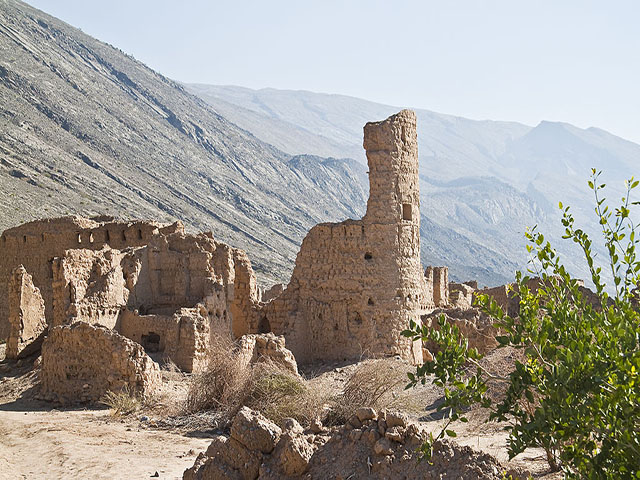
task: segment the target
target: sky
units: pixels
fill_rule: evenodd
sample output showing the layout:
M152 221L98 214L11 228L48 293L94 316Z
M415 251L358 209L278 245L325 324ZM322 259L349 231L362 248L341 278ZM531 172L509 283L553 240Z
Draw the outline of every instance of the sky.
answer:
M125 51L168 77L185 82L299 90L349 95L400 107L422 108L469 118L518 121L533 126L543 120L568 122L583 128L596 126L640 144L640 0L439 0L207 0L29 0L30 4L59 18L93 36Z

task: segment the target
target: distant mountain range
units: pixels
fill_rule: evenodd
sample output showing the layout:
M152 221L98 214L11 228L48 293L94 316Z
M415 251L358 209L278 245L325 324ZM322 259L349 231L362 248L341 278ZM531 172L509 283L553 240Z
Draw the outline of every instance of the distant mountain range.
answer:
M361 217L364 211L368 187L361 129L366 122L383 119L400 109L340 95L199 85L184 86L157 73L125 53L19 1L2 0L0 8L0 230L40 217L77 213L85 215L109 214L126 218L182 219L191 230L211 229L217 238L248 251L262 283L287 282L300 242L309 228L319 222ZM574 206L583 219L593 204L585 185L590 166L603 168L608 179L618 182L636 172L640 146L596 129L582 130L566 124L544 122L534 128L511 122L476 121L417 109L420 156L423 263L450 266L452 278L463 280L475 278L488 285L509 281L525 262L523 233L525 226L536 224L559 236L556 204L559 199ZM578 273L579 256L573 251L568 260Z
M478 278L482 283L492 284L508 281L516 269L526 265L524 230L535 225L555 238L559 250L566 255L567 263L579 276L587 276L579 251L560 239L562 233L557 205L559 201L572 206L578 220L594 233L598 231L592 211L595 203L586 183L592 167L603 169L603 177L610 188L609 196L617 201L622 193L623 180L640 172L640 146L596 128L581 129L565 123L544 122L532 127L513 122L479 121L417 109L420 159L423 263L449 265L454 279ZM186 88L203 99L228 119L262 139L291 154L300 152L352 158L359 162L366 162L362 148L362 126L367 120L384 118L400 108L346 96L270 89L254 90L241 87L188 84Z

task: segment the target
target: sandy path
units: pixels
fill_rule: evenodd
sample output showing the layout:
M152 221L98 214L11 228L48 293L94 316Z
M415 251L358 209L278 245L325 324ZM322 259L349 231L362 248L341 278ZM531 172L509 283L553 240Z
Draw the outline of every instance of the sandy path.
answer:
M184 470L192 465L197 454L208 446L210 439L191 438L170 432L142 429L136 420L127 423L110 418L107 410L47 411L8 411L6 405L0 405L0 479L148 479L157 471L160 479L180 479Z

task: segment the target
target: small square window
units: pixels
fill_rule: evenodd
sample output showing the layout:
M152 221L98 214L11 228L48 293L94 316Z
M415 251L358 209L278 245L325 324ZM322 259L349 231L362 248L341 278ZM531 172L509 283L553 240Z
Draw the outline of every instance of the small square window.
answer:
M403 220L406 220L411 221L412 219L412 205L410 204L403 204L402 207L402 216Z

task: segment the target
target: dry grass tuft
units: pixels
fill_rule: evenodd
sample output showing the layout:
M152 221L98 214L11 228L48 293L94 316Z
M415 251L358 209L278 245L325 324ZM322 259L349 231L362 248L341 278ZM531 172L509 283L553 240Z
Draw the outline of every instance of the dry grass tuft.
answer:
M327 400L327 395L310 383L275 364L270 361L253 365L253 375L249 398L245 405L260 412L265 416L278 424L285 418L294 418L303 426L309 426L314 419L318 418Z
M128 387L124 387L120 392L107 391L100 400L101 403L109 407L113 416L123 416L131 414L137 411L140 407L141 403L139 398L135 394L131 393Z
M368 360L359 365L346 383L343 391L332 399L326 423L330 425L344 424L359 407L371 407L377 409L389 408L394 402L394 393L407 383L406 368L403 364L393 359L382 359L378 360Z
M238 354L233 341L227 338L220 338L216 344L211 346L209 367L206 371L193 377L190 384L185 406L185 413L190 414L206 411L212 411L218 413L223 424L228 424L238 411L245 405L261 413L278 424L283 418L293 417L303 425L309 425L319 414L324 403L322 395L312 387L302 378L293 374L274 362L266 361L255 364L249 363Z
M226 337L219 337L217 342L211 344L210 349L209 365L206 371L192 376L185 405L186 413L190 414L205 411L215 411L226 417L233 417L246 401L246 390L251 377L251 370L246 363L234 350L234 344L232 340Z

